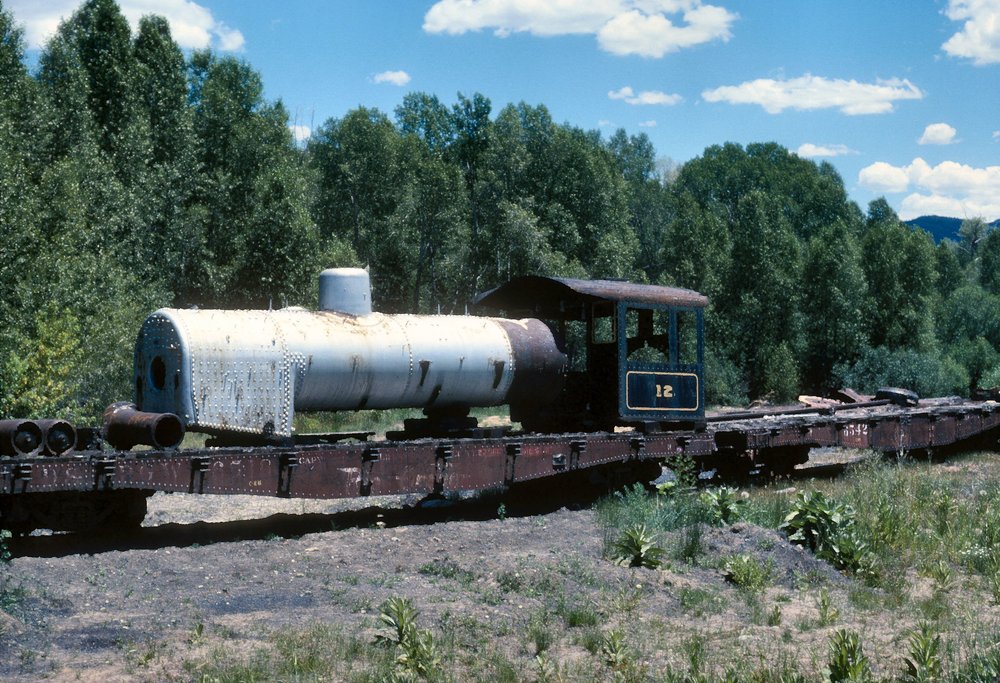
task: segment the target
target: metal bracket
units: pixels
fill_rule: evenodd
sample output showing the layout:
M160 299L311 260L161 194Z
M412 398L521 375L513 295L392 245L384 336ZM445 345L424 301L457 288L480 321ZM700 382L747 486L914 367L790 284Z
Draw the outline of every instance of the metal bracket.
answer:
M299 465L299 459L297 455L293 453L286 453L281 456L279 467L278 492L278 497L291 497L291 484L293 472Z
M504 476L504 482L507 487L511 486L514 482L516 461L522 452L522 444L518 443L512 443L507 445L506 450L506 456Z
M574 470L578 469L581 454L585 453L587 448L587 442L584 440L572 440L570 446L570 452L569 469Z
M17 493L19 488L22 493L27 491L28 484L32 478L32 465L28 463L18 463L8 470L6 467L2 473L5 478L10 477L10 493Z
M445 476L447 469L448 463L454 456L453 444L440 444L435 451L434 493L439 494L443 493Z
M640 460L644 459L646 451L646 442L645 438L641 436L631 438L629 443L633 458Z
M189 493L204 493L205 476L209 469L210 461L209 457L203 457L195 456L190 459L191 469L191 481L189 487Z
M374 463L381 459L380 449L373 447L369 447L362 453L360 491L360 496L367 496L371 495L372 480L371 475Z
M113 488L113 481L117 472L117 460L113 458L101 458L93 461L95 466L94 470L95 476L95 489L109 489Z

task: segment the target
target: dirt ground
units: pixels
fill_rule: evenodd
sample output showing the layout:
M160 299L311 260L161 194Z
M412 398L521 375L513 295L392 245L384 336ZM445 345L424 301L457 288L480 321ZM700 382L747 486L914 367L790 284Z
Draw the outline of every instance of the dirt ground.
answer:
M704 531L704 560L694 566L676 562L661 570L621 568L603 557L603 535L592 509L535 509L522 516L491 501L415 511L403 509L409 500L378 501L387 508L363 507L357 503L155 494L142 532L128 538L30 537L14 544L16 559L0 568L0 677L4 680L157 681L198 679L198 668L222 648L232 657L248 656L266 646L276 634L314 624L336 624L366 639L376 634L378 606L391 595L409 597L420 611L419 624L439 633L447 627L475 648L497 649L530 680L539 646L538 623L550 633L545 657L567 666L594 661L592 639L614 627L626 630L641 661L654 669L672 663L682 667L700 650L719 662L741 657L793 657L807 670L820 671L831 631L845 626L860 631L873 662L898 661L903 627L886 629L879 612L856 607L849 598L852 582L774 532L743 524ZM721 560L738 553L750 553L772 568L772 583L763 595L750 599L725 580ZM823 624L819 595L822 590L841 616ZM995 625L998 617L989 610L979 617Z

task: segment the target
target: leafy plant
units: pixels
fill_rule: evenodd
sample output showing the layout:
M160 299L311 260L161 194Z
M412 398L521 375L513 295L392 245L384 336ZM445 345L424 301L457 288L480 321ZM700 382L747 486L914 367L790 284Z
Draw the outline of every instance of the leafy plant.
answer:
M683 528L680 534L680 543L676 553L676 557L681 560L690 564L694 564L700 555L704 554L704 549L702 544L703 526L700 522L694 522Z
M700 502L705 506L709 520L716 526L730 525L743 518L744 509L746 505L746 501L739 497L736 489L724 486L703 492L699 497Z
M532 615L529 621L527 636L534 646L536 657L540 657L552 645L554 638L552 631L549 624L549 617L547 612L543 610Z
M619 670L628 665L631 656L629 650L626 645L623 632L619 629L612 629L603 636L601 644L601 653L606 664L614 670Z
M828 667L830 683L838 683L842 682L859 683L871 680L871 669L869 661L863 650L858 633L840 629L834 633L831 640Z
M828 500L822 492L813 491L799 493L779 530L785 532L791 542L807 547L820 558L829 561L837 568L865 575L876 574L875 560L867 544L856 531L854 510L851 506L834 500Z
M819 614L819 627L831 625L839 619L840 614L838 608L833 605L830 599L829 593L826 589L822 589L817 600L817 606Z
M674 474L677 484L676 488L684 488L689 489L695 487L698 482L698 467L691 457L681 455L668 458L665 464Z
M436 652L433 636L429 630L418 628L416 622L418 612L408 598L392 597L384 602L380 608L379 620L386 628L387 633L381 633L376 636L376 643L386 646L394 646L397 651L396 666L399 673L415 675L427 679L437 668L440 662Z
M204 622L197 622L192 630L188 640L191 645L198 645L202 642L204 634Z
M726 560L723 568L726 579L748 593L757 593L763 590L770 581L772 573L772 566L770 562L762 563L753 556L748 554L741 554L730 557Z
M657 536L643 524L639 524L627 527L615 542L612 549L612 558L618 563L626 566L652 568L657 568L661 565L664 552L663 548L657 545Z
M927 622L922 622L917 630L912 632L909 639L909 656L905 659L906 667L905 674L908 679L922 683L935 683L942 680L943 672L943 661L940 653L941 649L940 636L933 631Z

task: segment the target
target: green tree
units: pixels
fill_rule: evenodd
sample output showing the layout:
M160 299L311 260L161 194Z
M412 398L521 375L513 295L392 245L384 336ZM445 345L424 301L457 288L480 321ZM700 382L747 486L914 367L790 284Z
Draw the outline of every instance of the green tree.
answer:
M993 228L983 240L979 249L980 257L979 281L986 290L994 294L1000 294L1000 230Z
M372 261L378 248L385 245L379 234L395 210L404 173L400 160L401 139L390 120L379 111L361 107L350 112L341 119L332 119L323 124L311 138L308 147L310 163L317 174L317 192L313 214L322 237L336 236L348 240L363 264Z
M459 93L457 102L452 106L452 126L455 133L455 139L452 145L452 153L464 177L469 198L469 209L471 236L473 240L477 240L480 226L480 204L478 190L481 163L490 143L491 124L490 115L492 106L490 100L481 94L476 92L470 99Z
M657 174L655 152L652 143L644 133L628 137L623 129L618 129L607 143L628 190L629 223L639 242L638 257L638 266L647 279L655 281L659 278L663 265L659 258L666 236L667 227L671 218L670 196Z
M957 244L945 238L936 248L935 253L936 257L937 285L938 294L942 297L946 297L966 282L966 278L957 255Z
M674 217L668 225L658 259L664 274L664 281L701 292L714 301L721 298L730 267L732 243L727 225L716 211L702 207L691 192L679 191L674 199L675 207Z
M962 255L963 264L971 265L974 271L978 266L979 248L991 229L983 218L977 217L963 220L959 229L959 251Z
M733 240L740 248L734 248L726 293L716 305L731 329L729 352L745 370L751 395L772 393L777 400L786 400L796 395L799 381L797 363L803 344L798 284L801 280L801 260L799 244L778 203L763 192L752 191L740 201L735 218Z
M867 292L864 274L860 264L861 257L856 239L847 226L839 222L817 231L807 244L802 279L802 308L806 341L805 378L807 386L816 391L828 390L833 368L836 364L852 360L866 342L863 319Z
M39 149L39 130L44 131L36 86L23 64L23 44L21 32L15 25L12 16L0 7L0 227L0 282L5 283L0 289L0 341L0 416L10 415L9 404L15 397L15 382L10 364L18 357L31 323L29 310L24 307L14 283L32 278L32 268L38 236L34 217L39 209L36 188L37 160Z
M134 45L134 55L138 65L136 80L144 118L151 133L151 149L147 161L148 170L143 187L139 193L140 209L146 226L143 257L135 264L144 269L144 279L161 279L173 293L178 304L197 300L201 283L205 281L209 268L206 258L205 211L197 202L200 169L192 109L188 102L188 88L184 56L171 36L168 22L160 16L146 16L141 19Z
M467 282L469 276L467 261L469 238L462 181L458 168L439 159L421 142L411 141L406 147L402 164L408 172L395 212L389 219L380 238L393 244L394 248L387 254L376 250L373 271L381 308L390 311L437 311L459 312L469 296Z
M402 102L394 111L398 129L404 135L415 135L425 144L430 152L442 156L456 140L455 123L449 110L436 96L420 92L414 92L405 95Z
M867 318L870 343L874 346L887 346L892 349L908 347L920 350L929 348L933 342L933 300L937 275L935 250L931 237L923 230L913 230L902 224L891 210L887 212L880 199L870 206L868 220L861 239L862 261L870 296Z
M259 74L240 60L199 53L192 57L197 96L194 100L194 124L204 178L199 185L197 199L205 216L205 242L211 261L204 294L205 302L217 305L265 305L304 300L312 287L312 278L322 249L309 213L309 182L288 128L288 115L281 103L267 103L263 98L263 87Z

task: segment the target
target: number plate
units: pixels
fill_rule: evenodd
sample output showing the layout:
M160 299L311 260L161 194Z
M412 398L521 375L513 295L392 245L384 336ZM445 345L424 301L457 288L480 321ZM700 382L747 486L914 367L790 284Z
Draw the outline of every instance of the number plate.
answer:
M626 375L626 406L627 410L646 411L668 411L697 412L699 408L699 377L696 373L680 372L628 371Z

